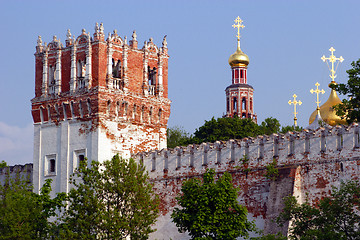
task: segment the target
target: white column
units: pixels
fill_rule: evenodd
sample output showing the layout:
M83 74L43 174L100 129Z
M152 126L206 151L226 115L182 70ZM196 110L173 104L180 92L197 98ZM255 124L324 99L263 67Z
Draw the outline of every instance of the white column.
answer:
M112 53L113 55L112 44L110 43L108 43L107 60L107 87L109 88L113 88L112 75Z
M124 49L123 64L123 74L122 78L124 82L124 92L127 92L128 86L127 68L128 64L128 47L125 43L124 45Z
M59 48L57 51L56 65L55 76L55 94L59 94L61 91L61 51Z
M163 72L162 63L162 59L163 58L159 57L158 68L158 80L157 91L159 96L162 96L163 94Z
M76 43L73 44L71 51L71 68L70 85L70 92L75 92L76 88L76 75L77 77L76 68Z
M42 86L42 95L45 96L47 95L48 85L48 54L47 50L45 50L45 52L43 56L43 69Z
M85 85L86 83L86 88L90 88L91 86L91 77L92 79L91 72L91 53L92 55L91 46L92 48L91 44L90 33L88 36L88 47L86 53L86 73L85 80L86 78Z

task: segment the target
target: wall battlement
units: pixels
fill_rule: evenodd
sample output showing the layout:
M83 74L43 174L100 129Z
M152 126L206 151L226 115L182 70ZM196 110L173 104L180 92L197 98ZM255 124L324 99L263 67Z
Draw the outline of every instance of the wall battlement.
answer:
M185 147L177 147L173 149L165 149L138 153L132 156L139 161L143 161L148 171L151 178L155 179L173 177L180 177L185 175L198 174L202 174L206 168L215 168L217 172L239 169L243 166L247 169L253 169L264 168L276 159L278 166L301 165L324 161L329 161L337 159L351 159L355 157L360 157L360 143L359 128L358 124L353 124L349 126L341 126L320 128L315 131L309 130L305 130L301 132L289 132L285 134L273 134L270 136L259 136L255 138L247 138L239 140L218 141L214 143L203 143L199 145L189 145Z
M33 164L29 163L24 165L19 165L11 166L0 168L0 184L4 184L6 179L9 177L11 179L15 180L20 178L21 179L28 180L30 184L33 180L32 176L33 172Z

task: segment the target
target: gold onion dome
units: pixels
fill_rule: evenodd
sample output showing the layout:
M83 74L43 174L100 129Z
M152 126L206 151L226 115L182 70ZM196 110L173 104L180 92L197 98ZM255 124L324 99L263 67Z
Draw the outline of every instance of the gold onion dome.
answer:
M231 67L246 66L249 64L249 58L240 48L240 42L238 39L238 44L236 52L232 54L229 58L229 64Z
M336 115L336 111L332 107L336 105L342 103L342 102L339 98L336 91L332 89L330 95L328 99L324 104L320 106L320 114L323 121L332 126L340 124L347 124L346 120L345 119L341 119L341 117ZM317 110L315 110L311 115L309 119L309 124L311 124L315 119L317 114ZM332 84L337 84L334 82L332 82Z

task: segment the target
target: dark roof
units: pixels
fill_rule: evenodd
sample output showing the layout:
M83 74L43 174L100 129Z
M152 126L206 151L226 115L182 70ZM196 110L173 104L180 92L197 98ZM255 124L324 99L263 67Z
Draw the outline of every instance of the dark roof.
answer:
M254 88L250 85L246 84L233 84L229 86L224 90L226 90L230 88L249 88L253 89Z

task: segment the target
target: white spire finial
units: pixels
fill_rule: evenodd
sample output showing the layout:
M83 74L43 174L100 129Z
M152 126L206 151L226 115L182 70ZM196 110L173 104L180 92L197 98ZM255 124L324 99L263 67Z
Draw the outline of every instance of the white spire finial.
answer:
M37 45L40 46L42 45L42 39L40 35L39 34L37 41Z
M132 39L133 41L137 41L137 37L136 30L134 30L132 35Z
M104 31L103 22L102 24L101 22L100 27L100 33L102 33L103 35Z
M168 35L165 35L162 42L162 46L165 48L167 48L167 38L166 40L167 36Z
M67 30L67 35L66 35L68 40L71 40L72 35L70 31L70 29Z

